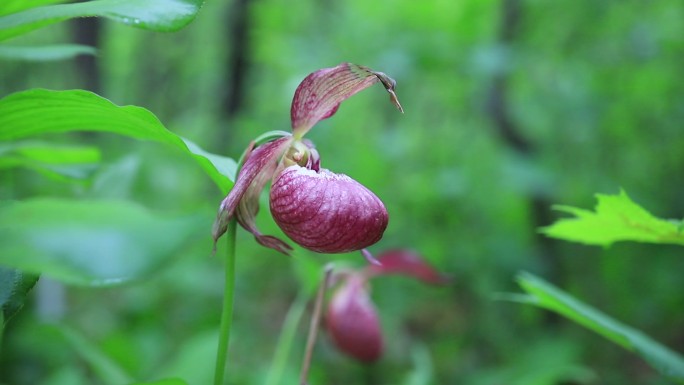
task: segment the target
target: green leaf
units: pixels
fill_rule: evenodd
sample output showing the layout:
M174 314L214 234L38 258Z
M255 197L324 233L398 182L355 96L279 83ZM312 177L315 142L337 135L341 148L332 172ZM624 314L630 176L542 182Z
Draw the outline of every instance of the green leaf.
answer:
M630 351L635 352L661 373L684 384L684 358L675 352L653 340L639 331L623 324L604 314L598 310L578 300L554 286L531 274L525 272L518 275L517 280L519 284L529 295L524 297L517 297L517 301L530 304L553 311L570 319L588 328Z
M181 29L193 20L201 7L203 0L94 0L94 1L66 4L61 4L32 8L19 12L0 17L0 40L4 40L45 26L71 18L84 17L103 17L136 27L154 31L169 32Z
M0 59L7 60L38 61L53 61L69 59L79 55L95 55L97 51L95 48L83 45L67 44L59 44L61 45L38 46L34 47L30 46L0 46Z
M668 243L684 245L684 233L681 223L674 221L657 218L631 200L625 192L621 191L619 195L607 195L597 194L598 203L594 212L567 206L554 206L557 210L573 214L576 218L562 219L547 227L540 229L543 233L551 237L592 245L608 246L617 241L632 241L652 243Z
M31 274L27 274L21 271L0 265L0 308L1 312L0 316L3 320L0 324L0 330L2 329L2 325L7 322L23 307L26 296L38 280L38 275Z
M311 288L301 288L297 296L290 306L282 325L269 370L265 381L265 385L277 385L282 383L283 373L285 373L298 327L306 309L308 303L313 294L315 287L311 285ZM320 268L316 277L320 280Z
M98 286L119 284L134 279L139 279L159 268L171 258L178 255L182 247L205 229L203 225L210 221L210 217L197 214L190 216L167 216L155 215L139 205L125 201L73 201L54 199L33 199L20 202L0 202L0 264L35 273L43 273L67 283Z
M53 91L41 89L34 89L12 94L0 100L0 141L16 140L43 134L77 131L90 131L109 132L137 139L153 141L170 145L193 157L218 186L225 195L229 191L235 174L236 162L229 158L207 153L189 140L182 138L167 130L154 114L143 108L134 106L119 106L93 93L81 90L61 91Z
M0 4L0 16L21 11L25 9L32 8L43 5L58 3L63 3L68 0L3 0Z
M30 142L11 142L0 143L0 170L15 167L24 167L35 170L51 177L62 177L82 179L90 176L96 169L101 157L98 149L94 147L84 146L58 145L32 141Z

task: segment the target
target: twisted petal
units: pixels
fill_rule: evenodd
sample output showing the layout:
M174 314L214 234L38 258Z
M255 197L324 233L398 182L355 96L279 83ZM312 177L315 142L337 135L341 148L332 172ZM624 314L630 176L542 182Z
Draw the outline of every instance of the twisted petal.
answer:
M283 170L276 178L272 186L270 196L270 207L273 218L286 235L301 246L317 252L328 253L340 253L360 250L373 244L380 240L388 223L388 214L381 200L369 190L346 175L333 173L323 167L319 172L295 165Z
M326 326L334 344L343 352L363 362L374 362L381 356L383 349L383 343L379 319L375 307L370 298L365 285L365 279L358 274L350 274L334 294L328 306L326 314Z
M305 78L296 89L291 108L291 118L294 135L300 137L310 130L316 123L333 115L337 110L341 102L362 90L380 81L390 94L390 99L400 111L404 112L394 92L396 82L383 73L374 71L366 67L348 63L343 63L335 67L322 69L312 73Z
M217 217L212 232L214 243L226 232L228 222L236 215L241 226L252 233L260 244L277 250L286 253L291 250L290 246L274 237L261 234L256 227L255 219L259 206L259 195L265 184L273 175L283 154L291 143L292 137L286 136L262 145L252 150L253 144L246 151L244 164L240 170L235 185L228 195L221 203Z
M370 276L390 274L399 274L415 278L429 284L446 284L450 282L450 278L440 273L427 263L421 256L414 252L402 249L395 249L382 252L377 258L379 264L370 265L366 267L366 271Z

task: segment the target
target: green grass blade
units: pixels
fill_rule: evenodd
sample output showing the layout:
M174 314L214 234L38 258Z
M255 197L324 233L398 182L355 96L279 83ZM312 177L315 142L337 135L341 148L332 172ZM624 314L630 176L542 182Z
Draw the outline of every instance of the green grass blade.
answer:
M580 301L538 277L528 273L520 273L517 278L519 285L528 293L530 297L517 297L517 301L532 304L552 311L562 315L588 328L630 351L635 352L662 374L684 384L684 358L680 355L655 341L641 332L617 321L594 308Z

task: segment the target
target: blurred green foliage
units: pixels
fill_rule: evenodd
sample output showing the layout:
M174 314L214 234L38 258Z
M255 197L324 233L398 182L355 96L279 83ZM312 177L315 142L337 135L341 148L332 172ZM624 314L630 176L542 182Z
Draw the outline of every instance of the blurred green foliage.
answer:
M384 239L373 250L405 246L417 250L433 264L456 277L454 285L438 290L394 277L373 283L373 298L380 311L387 342L385 358L372 367L361 366L336 352L324 337L317 344L310 384L661 384L667 381L638 358L573 324L535 309L492 300L495 293L516 291L514 277L520 269L532 271L679 352L684 351L684 301L680 247L619 243L605 249L546 239L537 229L553 223L552 203L589 208L594 192L616 193L621 187L657 217L684 218L684 139L681 124L684 119L684 8L678 1L567 1L519 0L335 1L208 0L192 23L172 34L150 32L102 19L92 31L78 26L86 20L55 24L6 42L6 47L49 46L96 38L97 57L45 62L0 61L0 96L36 87L59 90L89 88L118 105L138 105L152 111L167 128L210 152L237 158L250 140L268 130L289 129L289 106L295 87L310 71L348 61L370 66L395 78L405 115L394 112L380 86L345 101L333 120L321 122L309 135L321 153L323 166L352 176L383 198L391 217ZM221 260L211 256L211 220L223 195L204 171L173 148L102 133L45 134L35 140L73 149L99 148L98 155L76 165L97 167L78 174L80 183L21 146L7 149L23 167L0 167L0 200L39 198L130 201L159 214L187 215L207 218L190 241L172 254L166 263L130 285L93 289L41 279L26 307L7 324L0 349L0 384L110 384L91 357L100 357L129 378L142 381L181 378L189 384L206 384L211 380L222 289ZM238 281L228 374L231 384L262 384L266 382L284 318L300 292L309 290L327 261L358 265L364 262L359 255L319 256L300 251L291 259L257 246L250 235L238 231ZM279 384L297 383L307 323L301 323ZM264 210L258 222L265 233L282 235ZM153 242L167 241L162 233ZM76 329L80 338L67 337ZM24 7L13 0L7 6Z

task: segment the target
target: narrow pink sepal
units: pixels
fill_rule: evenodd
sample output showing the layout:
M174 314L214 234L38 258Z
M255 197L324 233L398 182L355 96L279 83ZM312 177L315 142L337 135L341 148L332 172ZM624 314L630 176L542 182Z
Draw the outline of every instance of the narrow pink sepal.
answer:
M246 150L244 163L239 172L234 187L220 205L218 214L213 226L212 233L215 246L218 239L226 232L228 223L236 214L238 221L242 227L254 234L260 244L277 250L286 253L291 250L290 246L274 237L262 235L256 227L254 220L259 208L259 195L264 186L272 177L278 165L279 161L293 139L289 135L264 144L252 150L253 144Z
M383 73L374 71L366 67L350 63L342 63L335 67L322 69L314 72L307 76L296 89L291 108L291 118L293 130L296 136L300 137L310 130L316 123L333 115L337 110L341 102L379 81L383 84L390 94L390 99L400 111L404 112L394 92L395 81Z
M361 250L361 253L364 258L369 264L374 265L381 266L382 264L381 262L376 259L370 251L365 248Z
M329 303L326 315L326 326L333 343L344 353L362 362L373 362L381 357L383 350L383 341L379 319L374 305L371 300L367 290L365 278L358 274L350 274L335 292Z
M366 272L371 276L390 274L398 274L412 277L430 284L446 284L450 282L450 278L440 273L426 262L421 256L414 252L402 249L387 250L376 257L381 265L370 265L366 267Z

